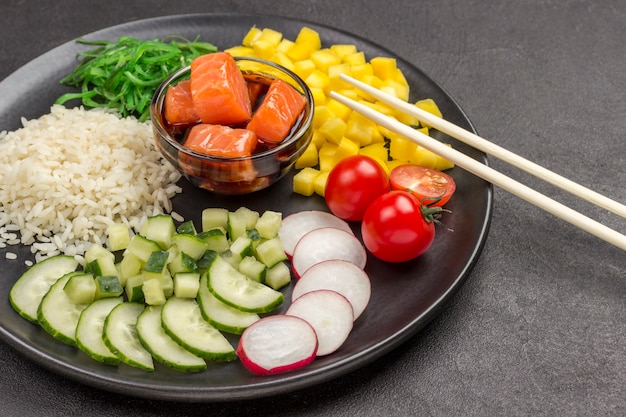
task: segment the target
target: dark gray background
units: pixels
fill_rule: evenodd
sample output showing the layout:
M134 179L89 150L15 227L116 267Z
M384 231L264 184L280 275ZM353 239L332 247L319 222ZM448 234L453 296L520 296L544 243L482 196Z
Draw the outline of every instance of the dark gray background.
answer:
M44 370L0 342L0 416L235 415L309 416L452 415L475 416L620 416L626 414L626 264L623 252L496 188L493 220L485 249L469 280L433 323L390 354L357 371L314 388L277 397L235 403L177 404L119 396L87 387ZM480 0L326 1L105 1L59 0L52 2L5 0L0 5L0 79L49 49L98 29L147 17L196 12L257 12L298 18L341 28L385 46L422 69L458 100L481 135L617 200L626 201L624 158L626 122L626 3L619 1L572 0L484 1ZM557 190L494 159L492 166L624 233L626 221Z

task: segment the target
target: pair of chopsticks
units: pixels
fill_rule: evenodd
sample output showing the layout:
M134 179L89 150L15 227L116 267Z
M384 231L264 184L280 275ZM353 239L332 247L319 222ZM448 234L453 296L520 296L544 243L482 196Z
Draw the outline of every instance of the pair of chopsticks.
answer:
M495 185L609 243L626 251L626 236L546 196L476 160L404 124L365 105L332 91L331 97L384 127L413 141L423 147L454 163L465 170ZM341 79L392 107L416 118L444 133L544 180L600 207L626 218L626 206L557 174L445 120L349 76L341 74Z

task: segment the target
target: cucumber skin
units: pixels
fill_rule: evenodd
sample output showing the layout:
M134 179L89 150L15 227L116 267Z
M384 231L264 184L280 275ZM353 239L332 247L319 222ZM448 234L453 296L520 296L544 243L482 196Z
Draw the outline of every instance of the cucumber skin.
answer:
M168 367L178 371L187 372L202 372L207 370L207 364L203 359L186 350L169 336L164 331L160 324L160 319L162 306L149 306L139 315L137 323L137 334L139 339L142 344L150 353L156 361ZM164 341L154 340L142 331L144 325L147 321L153 319L148 315L157 314L158 316L160 331L161 334L157 336L159 339L168 338ZM166 347L168 349L174 349L178 348L185 351L188 354L190 359L197 358L197 362L184 364L171 357L168 357L164 351L158 349L158 346L171 345ZM150 322L145 325L151 325Z
M20 316L37 325L37 308L43 297L52 285L60 278L67 273L75 271L78 266L78 262L72 257L64 255L58 255L40 262L28 269L13 285L9 295L9 300L12 307ZM28 300L22 300L21 292L28 291L35 287L38 281L45 284L47 288L41 287L41 293ZM33 312L29 311L34 308Z
M124 300L120 297L112 297L95 301L82 312L77 329L76 336L76 343L77 347L88 355L88 356L97 361L109 365L116 366L120 364L119 356L118 358L112 351L110 356L101 355L92 350L90 346L83 342L78 330L81 325L81 321L85 315L85 310L86 310L96 303L103 303L112 304L111 309ZM102 321L102 328L104 324L104 320ZM111 311L109 310L107 314Z

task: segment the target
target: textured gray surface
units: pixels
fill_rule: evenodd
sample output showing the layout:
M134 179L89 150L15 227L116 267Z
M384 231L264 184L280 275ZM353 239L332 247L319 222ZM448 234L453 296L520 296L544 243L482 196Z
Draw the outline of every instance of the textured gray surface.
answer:
M626 259L624 253L496 188L493 222L485 249L469 280L442 313L424 330L385 357L353 373L305 391L261 400L220 404L176 404L118 396L80 385L36 366L0 342L0 416L232 415L349 416L410 415L519 416L626 416ZM438 1L408 0L391 2L323 1L118 1L96 2L61 0L50 3L9 0L0 3L0 79L47 50L81 35L108 26L147 17L192 12L259 12L294 17L341 28L379 43L421 68L456 97L482 136L620 201L626 201L624 158L626 151L626 44L626 3L618 0ZM576 199L493 159L492 166L625 233L626 221Z

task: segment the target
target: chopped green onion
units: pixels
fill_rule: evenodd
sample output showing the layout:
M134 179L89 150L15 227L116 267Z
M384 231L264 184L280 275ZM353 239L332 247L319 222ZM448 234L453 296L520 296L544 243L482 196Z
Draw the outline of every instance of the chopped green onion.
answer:
M86 107L100 107L116 109L122 117L135 116L141 121L148 120L151 99L158 85L175 71L189 65L195 57L218 51L213 44L196 40L190 41L176 35L161 39L143 40L131 37L121 37L115 42L104 40L89 41L81 38L77 39L78 43L96 47L90 50L78 53L82 60L72 73L61 79L61 84L80 88L80 92L64 94L56 100L56 104L63 104L68 101L78 99Z

